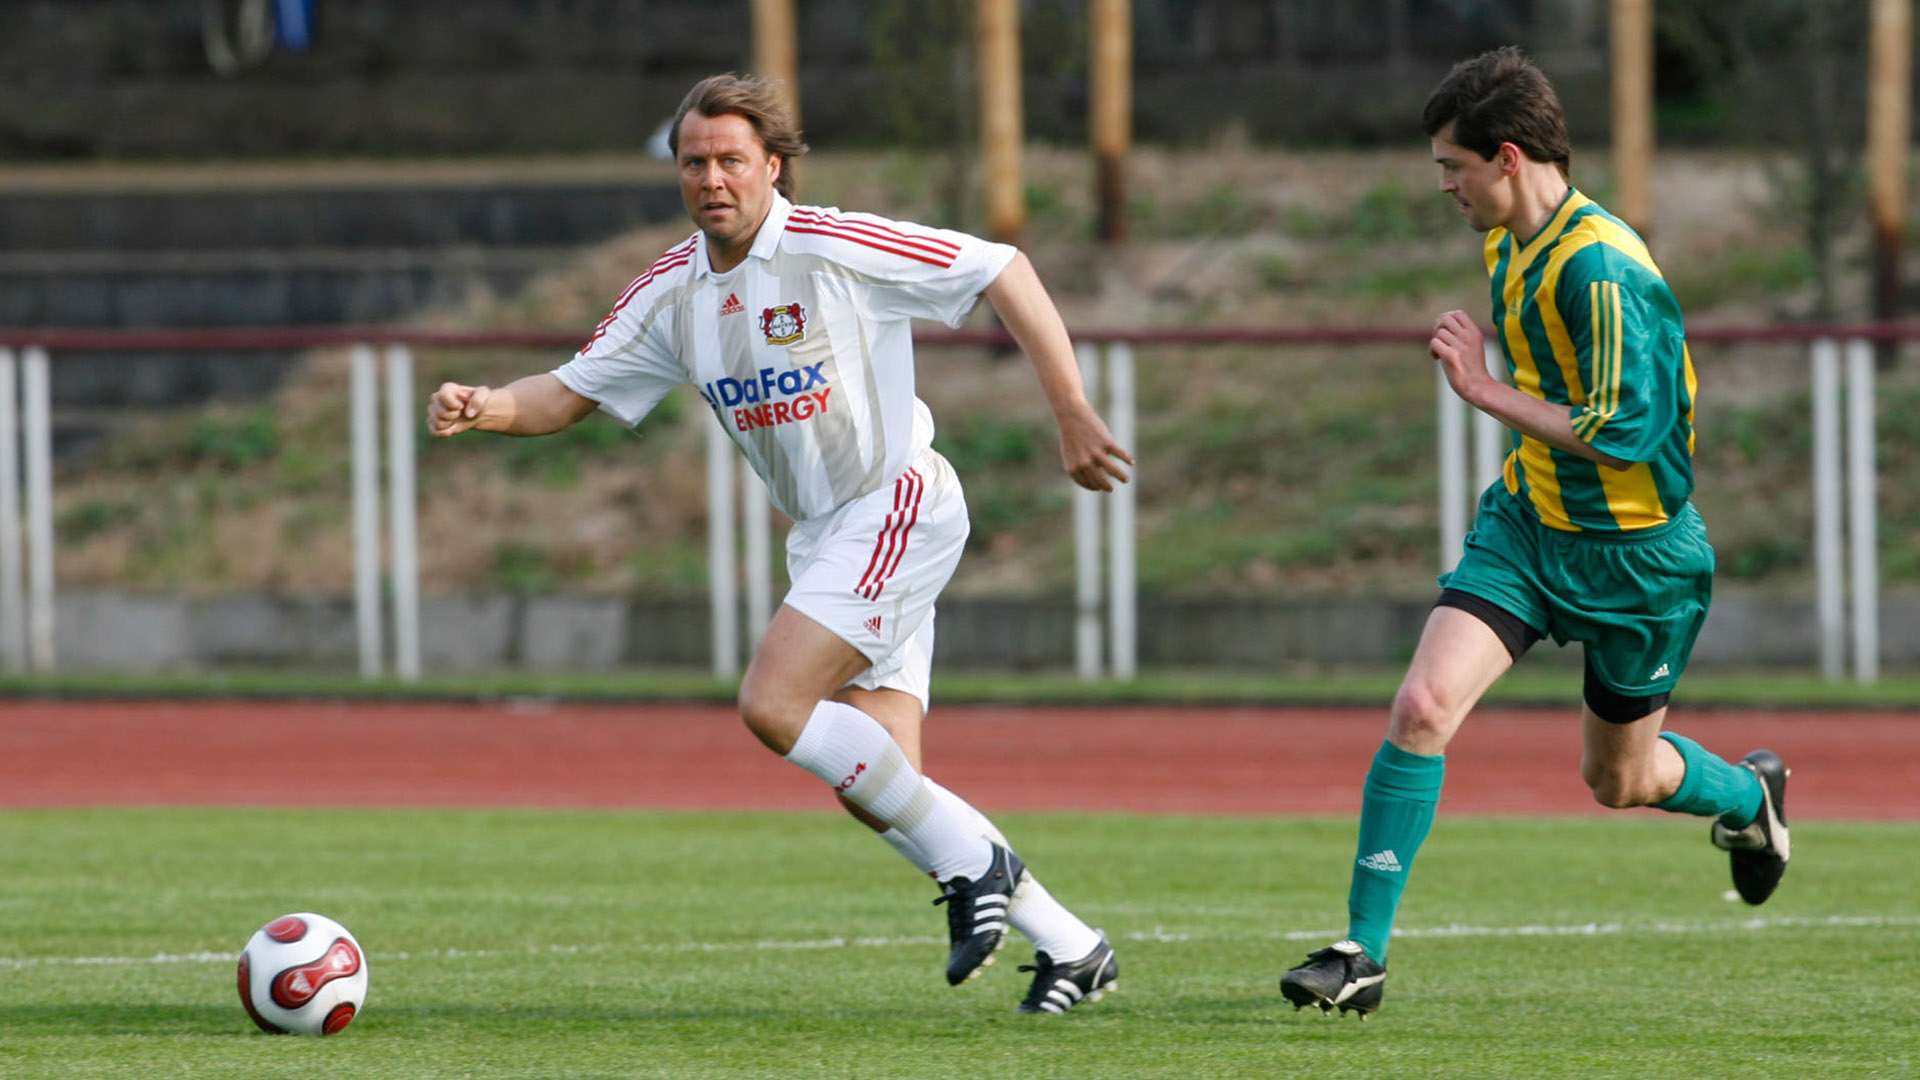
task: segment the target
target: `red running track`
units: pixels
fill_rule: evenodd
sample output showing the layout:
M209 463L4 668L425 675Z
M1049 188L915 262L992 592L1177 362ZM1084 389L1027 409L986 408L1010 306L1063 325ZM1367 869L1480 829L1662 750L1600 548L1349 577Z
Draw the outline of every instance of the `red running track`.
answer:
M0 706L0 806L163 805L573 806L828 810L833 806L817 781L763 750L725 706L632 704L120 701L12 701ZM1209 814L1354 814L1368 761L1382 738L1383 710L1228 707L1025 708L946 706L935 709L925 734L928 772L986 810L1101 810ZM1788 806L1790 817L1920 820L1920 712L1692 712L1674 717L1674 727L1728 757L1762 745L1780 752L1795 771ZM1450 749L1443 807L1448 813L1601 814L1579 779L1580 727L1572 713L1488 708L1470 718Z

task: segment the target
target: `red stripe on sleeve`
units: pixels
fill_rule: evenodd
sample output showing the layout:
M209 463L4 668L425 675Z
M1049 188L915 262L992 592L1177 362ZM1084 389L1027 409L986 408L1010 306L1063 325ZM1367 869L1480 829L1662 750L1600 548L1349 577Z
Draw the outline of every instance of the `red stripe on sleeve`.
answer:
M791 232L826 236L844 240L870 248L897 255L944 269L952 265L952 259L942 259L883 244L849 233L822 228L817 228L794 224L790 221L786 230Z
M914 248L936 256L943 256L951 259L958 256L962 250L958 245L933 237L913 235L873 223L832 217L804 211L792 214L789 220L857 233L881 242Z

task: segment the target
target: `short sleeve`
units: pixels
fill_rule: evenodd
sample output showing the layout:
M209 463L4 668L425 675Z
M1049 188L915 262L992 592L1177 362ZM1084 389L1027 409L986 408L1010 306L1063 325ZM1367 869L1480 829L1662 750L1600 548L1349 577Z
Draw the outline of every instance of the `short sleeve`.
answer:
M787 220L786 231L808 238L826 237L833 257L858 272L867 286L869 308L881 318L931 319L952 327L958 326L976 302L1018 252L1013 246L991 242L965 233L895 221L869 214L841 211L836 208L796 207Z
M1586 401L1573 407L1570 419L1575 435L1601 453L1629 462L1650 460L1682 417L1683 342L1671 313L1673 306L1659 278L1617 267L1601 267L1601 273L1563 277L1556 301L1577 355Z
M553 376L571 391L600 405L601 411L632 428L688 377L678 358L663 345L656 327L644 327L631 336L600 334L560 367L553 368Z
M685 369L670 346L671 314L662 303L645 317L631 316L623 309L617 309L571 360L551 373L571 390L598 403L599 408L629 427L638 425L655 406L686 379Z

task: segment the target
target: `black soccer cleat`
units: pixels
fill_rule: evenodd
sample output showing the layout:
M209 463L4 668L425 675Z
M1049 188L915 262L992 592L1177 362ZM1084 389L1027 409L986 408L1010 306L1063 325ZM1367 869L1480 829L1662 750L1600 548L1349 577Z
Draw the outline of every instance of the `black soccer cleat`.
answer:
M1017 855L999 844L992 844L992 860L988 869L977 882L960 875L941 883L944 893L932 902L936 905L946 904L951 946L946 975L948 982L956 986L977 975L994 961L994 955L1003 944L1012 895L1025 874L1024 865Z
M1385 968L1371 959L1360 944L1350 940L1343 940L1310 954L1305 962L1289 970L1281 979L1281 992L1297 1009L1315 1005L1323 1014L1330 1013L1337 1007L1342 1015L1352 1009L1363 1020L1380 1006L1384 991Z
M1117 989L1118 959L1103 933L1098 943L1084 958L1067 963L1056 963L1045 950L1036 952L1035 964L1019 966L1019 971L1036 973L1027 993L1019 1008L1019 1012L1061 1014L1083 1002L1097 1002L1110 990Z
M1711 841L1717 847L1730 852L1732 876L1736 890L1744 901L1751 905L1761 905L1772 895L1785 872L1790 856L1790 837L1784 810L1784 787L1791 772L1773 751L1759 749L1749 753L1738 764L1754 773L1760 782L1763 794L1762 806L1754 821L1742 829L1731 829L1716 820L1710 830Z

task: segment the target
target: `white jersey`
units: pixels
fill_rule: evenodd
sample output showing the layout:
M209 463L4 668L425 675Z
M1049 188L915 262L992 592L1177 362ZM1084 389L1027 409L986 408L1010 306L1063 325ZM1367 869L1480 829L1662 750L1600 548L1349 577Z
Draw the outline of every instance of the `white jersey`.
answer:
M796 521L818 517L891 483L932 443L932 417L916 394L910 319L933 319L955 327L1015 254L1015 248L959 233L828 208L796 206L777 194L746 259L725 274L713 270L700 232L671 249L631 283L579 353L552 374L628 426L635 425L681 382L694 384L765 483L773 504Z

